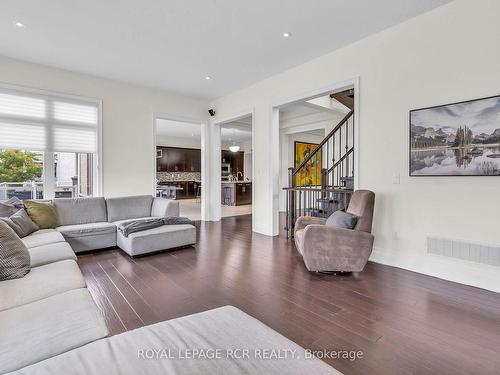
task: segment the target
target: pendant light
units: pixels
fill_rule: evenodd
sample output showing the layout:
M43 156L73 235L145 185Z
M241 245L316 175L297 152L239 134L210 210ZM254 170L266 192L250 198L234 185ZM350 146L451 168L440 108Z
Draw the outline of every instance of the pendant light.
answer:
M233 142L231 146L229 148L230 151L234 153L239 151L240 150L240 146L236 144L234 140L235 136L235 131L233 128Z

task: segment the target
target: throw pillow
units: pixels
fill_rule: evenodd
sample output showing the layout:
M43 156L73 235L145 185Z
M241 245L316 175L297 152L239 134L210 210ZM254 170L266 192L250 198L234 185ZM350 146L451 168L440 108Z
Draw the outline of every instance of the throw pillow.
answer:
M0 281L24 277L30 270L30 255L28 250L24 244L17 235L12 228L11 228L5 222L0 221Z
M18 199L20 198L14 197L9 198L11 199L5 200L0 202L0 217L8 217L15 213L21 208L23 208L23 204L21 200Z
M31 219L23 207L14 214L9 217L4 218L0 217L0 220L3 221L11 227L16 233L20 238L26 237L28 235L38 230L38 227Z
M43 202L37 201L29 200L24 202L28 214L33 221L40 229L44 229L55 228L57 225L57 213L54 204L51 202Z
M356 225L358 218L357 216L343 211L336 211L327 219L326 224L327 225L339 228L353 229Z

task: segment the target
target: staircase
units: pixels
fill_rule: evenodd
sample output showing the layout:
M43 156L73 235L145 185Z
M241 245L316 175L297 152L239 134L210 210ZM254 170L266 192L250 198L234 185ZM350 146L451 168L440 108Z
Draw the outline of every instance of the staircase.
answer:
M329 217L334 211L346 209L353 191L354 171L354 112L352 103L350 110L345 116L305 159L297 168L289 168L288 187L284 188L286 192L286 221L285 228L288 236L293 236L295 220L300 216L308 216Z

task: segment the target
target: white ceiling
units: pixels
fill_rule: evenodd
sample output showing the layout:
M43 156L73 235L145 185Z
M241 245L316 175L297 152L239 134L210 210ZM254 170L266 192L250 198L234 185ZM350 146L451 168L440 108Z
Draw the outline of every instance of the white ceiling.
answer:
M216 98L319 56L444 4L450 0L255 0L251 1L243 0L150 0L143 2L135 0L92 0L80 1L58 0L3 0L0 4L0 54L20 59L137 84L168 90L200 98ZM20 28L13 25L17 21L24 23L27 28ZM281 34L286 31L293 34L285 40ZM205 80L206 75L212 76L213 80Z
M241 143L250 142L252 139L252 116L248 116L232 122L226 123L221 125L221 141L223 145L227 144L231 142Z

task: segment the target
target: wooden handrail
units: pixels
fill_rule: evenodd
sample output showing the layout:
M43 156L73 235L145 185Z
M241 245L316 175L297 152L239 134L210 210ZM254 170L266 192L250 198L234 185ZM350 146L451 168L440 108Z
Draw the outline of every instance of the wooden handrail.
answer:
M341 158L330 167L327 171L329 173L333 170L342 162L354 151L354 147L351 147Z
M344 123L348 121L349 118L353 115L354 111L355 110L351 110L335 127L318 145L306 158L293 172L293 176L295 176L300 169L304 167L323 146Z

